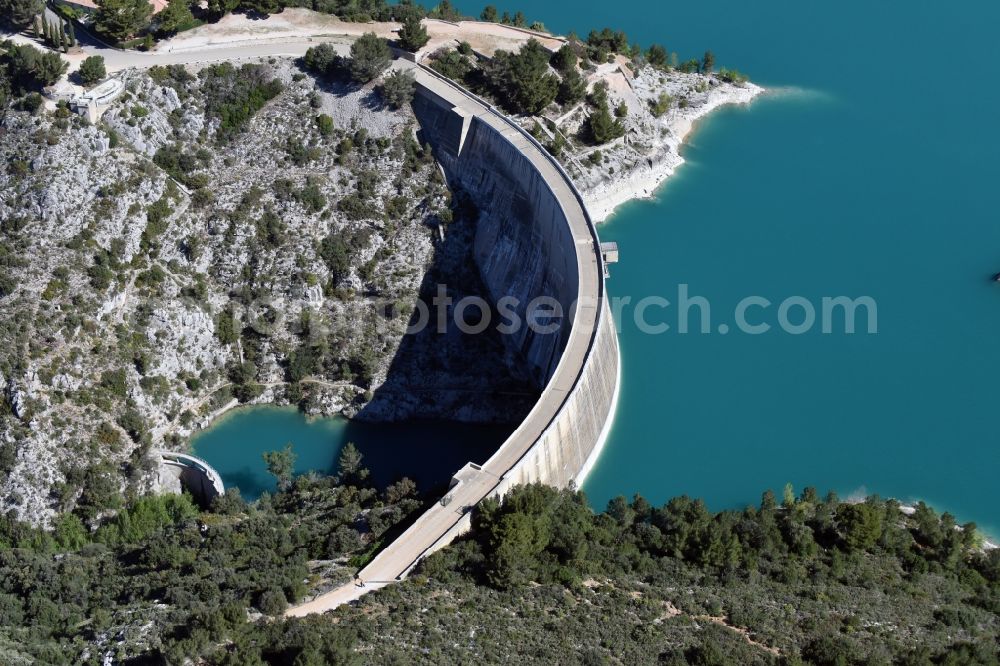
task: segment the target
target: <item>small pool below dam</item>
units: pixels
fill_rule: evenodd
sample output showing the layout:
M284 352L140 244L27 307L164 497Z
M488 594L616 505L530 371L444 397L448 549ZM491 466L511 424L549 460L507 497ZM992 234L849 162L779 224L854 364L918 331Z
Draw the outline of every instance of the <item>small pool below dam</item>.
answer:
M226 488L237 487L246 500L256 499L263 493L276 491L276 480L267 472L262 455L291 443L296 456L295 474L313 471L323 474L335 474L340 451L346 443L353 442L363 454L365 466L371 470L372 480L377 487L384 487L405 476L414 480L423 491L448 482L454 473L468 462L483 463L500 445L517 425L474 425L461 423L421 421L394 423L370 423L349 420L341 417L308 418L293 407L255 406L235 410L192 438L193 453L204 459L220 473Z

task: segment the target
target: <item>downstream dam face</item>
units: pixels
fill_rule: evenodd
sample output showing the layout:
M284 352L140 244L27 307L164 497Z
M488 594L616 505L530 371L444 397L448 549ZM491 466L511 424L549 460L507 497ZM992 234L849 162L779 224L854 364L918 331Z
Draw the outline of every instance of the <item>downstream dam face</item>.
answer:
M537 405L511 439L529 437L533 443L502 476L500 492L512 485L536 481L559 486L583 480L604 440L617 396L619 367L618 343L604 288L604 269L597 233L574 186L560 166L530 136L483 101L422 67L413 106L426 142L430 143L452 186L470 196L480 212L475 234L474 257L483 281L494 304L505 300L522 323L515 332L502 334L510 363L529 377L543 393ZM538 326L523 325L531 318L543 322L556 303L563 316L553 332L538 332Z
M214 498L225 493L224 484L218 472L204 460L190 454L166 451L158 451L157 456L160 463L160 484L167 488L174 487L176 492L189 491L204 506L209 506Z
M526 375L540 391L553 374L569 337L571 316L580 295L580 279L572 232L558 201L534 164L490 124L464 114L461 108L451 106L425 89L415 100L415 107L425 139L431 144L452 186L469 194L479 210L473 255L494 305L506 296L522 325L514 332L503 335L511 364L515 371ZM538 300L534 313L530 311L531 303L540 297L555 299L563 314L561 325L553 333L538 333L523 323L534 314L541 314Z

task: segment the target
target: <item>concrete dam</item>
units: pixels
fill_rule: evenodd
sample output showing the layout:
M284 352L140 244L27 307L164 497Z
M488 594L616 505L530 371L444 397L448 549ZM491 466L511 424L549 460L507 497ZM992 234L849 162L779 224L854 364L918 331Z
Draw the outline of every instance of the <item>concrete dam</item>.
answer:
M565 316L552 333L540 333L523 324L517 331L502 336L510 362L522 368L541 391L539 399L523 422L483 465L469 463L455 474L449 492L358 573L358 580L289 610L295 616L324 611L405 577L421 560L471 528L471 509L486 497L501 496L516 485L537 482L562 487L582 482L598 456L610 427L618 397L620 366L618 341L604 286L604 261L596 230L574 185L558 163L530 135L484 101L425 67L398 61L396 66L413 71L417 86L413 107L425 138L431 144L451 185L472 197L480 212L475 234L474 258L492 301L507 297L522 322L539 313L529 311L540 296L558 304Z
M220 474L204 460L198 457L185 453L166 451L156 451L156 455L160 463L160 483L165 487L175 487L177 492L188 491L204 506L209 506L214 498L225 493L224 485Z

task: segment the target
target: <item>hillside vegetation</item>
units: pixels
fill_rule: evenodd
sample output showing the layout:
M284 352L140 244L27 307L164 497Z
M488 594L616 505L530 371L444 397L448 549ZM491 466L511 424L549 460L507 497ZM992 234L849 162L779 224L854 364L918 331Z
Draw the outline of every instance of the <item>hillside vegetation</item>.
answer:
M280 614L290 602L301 599L309 587L320 589L349 580L354 570L384 539L391 538L392 527L422 510L411 481L403 480L378 493L364 482L367 472L349 446L336 477L301 476L276 496L265 496L249 507L235 491L216 499L211 511L200 512L188 496L144 497L131 501L97 531L87 530L77 515L64 514L50 533L7 518L0 519L0 664L122 664L178 664L202 654L220 656L219 643L229 637L249 636L256 630L249 622L263 614Z
M476 511L472 533L424 561L412 578L363 597L358 604L300 620L263 619L282 612L287 604L346 580L390 534L391 526L420 509L407 481L378 494L366 487L356 459L342 464L339 480L298 479L283 492L248 506L231 494L201 515L185 500L144 500L130 506L113 528L87 536L71 523L60 525L53 536L7 521L3 526L0 565L0 656L6 664L31 655L47 663L97 663L109 653L124 663L182 663L184 656L206 664L488 663L683 664L712 665L765 664L996 664L1000 624L1000 552L981 550L974 525L961 526L921 504L908 517L895 502L872 498L860 504L819 497L809 488L797 498L788 491L781 505L769 491L758 507L712 514L700 501L680 496L656 508L641 498L612 500L604 513L593 513L581 493L534 485L513 490L502 504L487 501Z

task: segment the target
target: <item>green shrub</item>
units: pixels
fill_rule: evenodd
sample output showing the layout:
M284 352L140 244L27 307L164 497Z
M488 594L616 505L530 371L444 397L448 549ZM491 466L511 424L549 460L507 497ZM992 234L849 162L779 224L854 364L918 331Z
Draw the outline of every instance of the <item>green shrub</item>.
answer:
M319 114L316 118L316 123L320 134L324 136L328 136L332 134L334 130L334 122L332 117L326 114Z
M559 87L559 78L552 74L549 67L550 52L539 42L532 38L516 53L512 54L502 50L497 51L494 56L483 68L483 73L488 86L497 100L512 112L533 115L540 113L543 109L556 99Z
M726 69L724 68L719 70L717 75L719 79L727 83L742 84L748 80L748 77L736 70Z
M601 145L623 136L625 132L625 127L619 119L613 118L606 102L591 113L583 127L583 138L593 145Z
M0 272L0 298L4 298L14 293L17 287L17 281L8 272Z
M656 101L650 100L650 111L654 117L660 117L669 110L672 104L673 100L671 96L662 91Z
M407 105L412 101L415 90L415 79L411 73L400 71L396 71L385 77L380 87L381 94L386 103L393 109L398 109Z
M429 40L429 36L426 29L422 24L419 17L415 15L410 15L402 22L402 26L398 33L400 45L404 49L411 52L417 52L426 45Z
M374 33L365 33L353 43L350 50L351 54L349 68L353 79L360 83L367 83L375 79L389 66L391 59L391 54L386 40L379 37Z
M125 398L127 394L127 386L126 373L122 368L118 370L105 370L101 375L100 382L100 386L113 394L121 398Z
M202 93L205 97L205 106L206 114L221 121L216 136L221 140L227 140L237 133L244 131L252 118L266 103L282 92L283 86L280 80L271 77L269 68L265 65L253 64L246 64L238 69L228 62L207 67L199 72Z
M105 62L103 56L88 56L81 64L79 70L79 76L85 85L91 85L103 79L106 75Z

